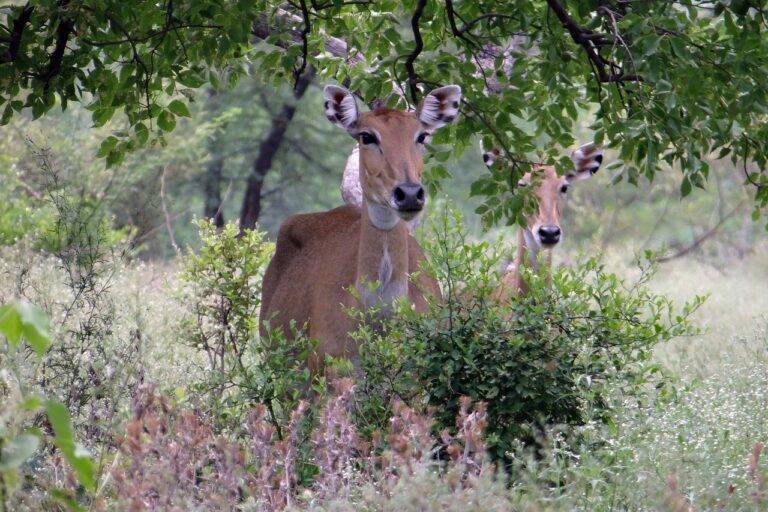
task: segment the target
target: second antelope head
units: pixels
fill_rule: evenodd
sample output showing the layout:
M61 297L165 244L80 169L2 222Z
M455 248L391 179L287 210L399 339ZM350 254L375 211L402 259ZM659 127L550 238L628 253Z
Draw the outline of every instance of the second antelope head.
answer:
M455 85L444 86L434 90L426 96L419 110L415 112L384 108L379 108L366 112L359 112L356 100L351 92L338 86L329 85L324 88L326 116L331 122L344 129L358 141L360 149L360 182L364 199L372 222L378 229L391 229L398 219L411 220L421 212L426 202L426 193L422 185L424 149L434 131L457 118L461 96L461 88Z
M538 205L536 209L526 215L526 226L523 232L526 246L533 252L543 249L552 248L560 242L562 238L561 215L565 197L570 186L576 182L588 179L598 171L603 159L602 149L592 143L582 146L573 152L571 158L574 164L574 169L570 170L563 176L558 175L553 166L535 166L532 171L525 174L518 182L518 187L531 187L531 192L535 195ZM500 154L497 149L483 153L483 160L489 168Z

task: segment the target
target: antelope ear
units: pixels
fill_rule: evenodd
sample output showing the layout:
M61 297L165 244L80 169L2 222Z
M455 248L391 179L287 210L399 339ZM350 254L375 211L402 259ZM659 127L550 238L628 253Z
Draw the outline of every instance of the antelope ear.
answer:
M425 98L419 111L418 117L426 129L434 130L452 122L458 116L461 97L461 88L456 85L448 85L431 91Z
M480 147L483 161L487 167L491 168L495 161L500 155L500 151L498 148L494 147L487 151L484 146L482 139L480 141Z
M354 132L358 119L358 110L356 101L353 94L345 88L332 85L327 85L324 89L324 94L325 102L324 104L326 117L333 123L351 133Z
M593 143L588 143L578 148L572 153L571 158L575 166L574 172L569 172L566 176L569 183L584 180L589 178L598 171L603 159L603 152L601 148Z

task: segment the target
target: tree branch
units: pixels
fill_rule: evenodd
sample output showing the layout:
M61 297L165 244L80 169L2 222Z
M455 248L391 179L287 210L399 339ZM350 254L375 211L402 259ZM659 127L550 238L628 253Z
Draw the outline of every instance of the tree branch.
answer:
M674 254L658 258L656 261L661 263L682 257L692 252L701 246L704 242L718 233L718 232L726 221L739 211L742 205L739 204L719 220L714 226L691 242L689 245L679 250Z
M57 30L56 41L54 49L49 60L49 65L45 73L40 77L44 82L44 90L48 91L52 79L60 72L65 50L68 39L74 28L74 20L68 17L64 17L59 23ZM70 1L66 0L60 3L61 8L65 9Z
M454 9L452 0L446 0L446 11L448 18L449 23L453 35L463 40L472 46L476 46L478 44L473 41L465 36L465 32L467 32L468 23L467 25L466 22L462 30L458 28L455 19L457 15Z
M14 20L10 36L8 50L0 56L0 62L5 63L13 62L17 57L21 44L23 33L25 26L29 21L35 8L28 3L21 11L19 17Z
M279 113L272 120L272 127L267 135L260 144L258 153L253 165L253 169L247 180L247 185L240 216L240 231L241 235L247 230L255 227L260 215L264 181L267 174L271 168L274 158L284 141L286 132L294 116L298 100L302 98L315 76L315 70L312 66L308 66L307 71L299 78L293 92L293 99L286 102Z
M486 19L501 18L514 19L514 16L500 13L490 12L492 13L487 13L465 23L463 27L459 31L460 34L463 34L471 30L474 25Z
M561 3L557 0L547 0L547 4L557 17L561 23L563 27L567 29L573 41L582 47L597 73L597 77L599 81L604 83L619 82L642 82L643 78L635 74L629 75L622 73L616 73L613 67L617 67L614 63L607 61L600 55L598 47L605 45L605 36L582 27L576 23Z
M300 0L300 3L303 21L304 26L300 34L302 47L302 62L299 68L294 71L294 90L298 85L298 83L306 68L308 59L308 37L311 31L311 23L308 9L306 4L306 0Z
M408 75L408 82L411 95L415 104L419 102L418 78L413 65L415 61L423 49L423 41L420 31L419 22L426 4L427 0L418 0L417 5L411 20L411 25L414 36L414 49L408 56L406 60L405 65Z

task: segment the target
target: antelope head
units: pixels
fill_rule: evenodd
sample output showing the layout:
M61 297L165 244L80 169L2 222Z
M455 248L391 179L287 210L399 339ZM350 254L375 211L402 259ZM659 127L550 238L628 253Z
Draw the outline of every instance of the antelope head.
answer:
M363 195L372 222L378 229L391 229L399 219L410 220L419 215L426 203L426 194L422 184L425 145L434 131L457 118L462 89L455 85L444 86L434 90L426 96L420 108L415 112L384 108L380 108L360 113L352 92L337 86L329 85L324 88L326 118L346 131L359 142L360 154L359 177Z
M527 247L534 253L543 248L548 249L558 244L562 238L561 216L566 194L572 184L588 179L598 171L603 159L602 149L592 143L581 146L571 154L571 158L575 167L563 176L558 175L553 166L536 166L532 171L525 174L518 182L518 187L530 187L537 200L538 208L526 215L526 226L523 233ZM483 161L490 167L499 154L497 149L483 153Z

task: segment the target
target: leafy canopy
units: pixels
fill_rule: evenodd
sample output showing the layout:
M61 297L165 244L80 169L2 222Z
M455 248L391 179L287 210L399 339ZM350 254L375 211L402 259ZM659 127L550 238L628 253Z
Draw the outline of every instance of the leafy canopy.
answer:
M768 205L767 140L768 27L762 0L696 0L632 2L624 0L585 1L561 0L536 1L320 0L289 2L188 0L159 2L120 2L113 0L43 0L5 8L0 15L0 111L3 123L26 107L38 118L57 103L65 108L69 101L84 102L92 112L94 124L100 127L120 111L125 127L105 140L99 152L111 166L120 162L126 152L146 143L156 127L163 133L174 129L177 117L190 115L187 106L197 88L236 78L251 66L252 73L264 81L294 84L300 75L314 68L323 80L344 82L367 102L377 99L402 107L416 103L423 90L445 83L460 83L464 96L462 121L436 137L436 142L450 144L433 149L433 178L447 174L440 162L469 148L476 133L501 151L507 162L479 180L472 192L487 199L479 210L487 224L499 221L522 222L523 203L513 185L533 162L555 163L564 170L578 119L587 117L596 141L618 149L615 180L652 179L662 168L675 167L682 172L680 192L684 196L707 182L710 159L728 156L744 174L744 182L755 194L755 218Z

